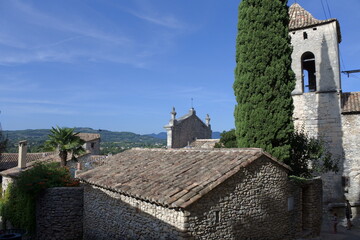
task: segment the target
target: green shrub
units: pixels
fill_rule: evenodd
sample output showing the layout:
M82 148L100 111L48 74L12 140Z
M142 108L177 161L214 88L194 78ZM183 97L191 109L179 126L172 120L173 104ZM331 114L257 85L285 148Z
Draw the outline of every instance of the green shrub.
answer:
M44 164L40 163L35 165L34 167L21 173L18 178L14 183L10 184L5 194L1 199L1 214L3 218L3 222L10 221L14 227L24 229L31 233L35 231L35 210L37 197L47 188L55 187L78 186L79 182L71 178L68 168L63 167L59 167L59 163L50 163Z

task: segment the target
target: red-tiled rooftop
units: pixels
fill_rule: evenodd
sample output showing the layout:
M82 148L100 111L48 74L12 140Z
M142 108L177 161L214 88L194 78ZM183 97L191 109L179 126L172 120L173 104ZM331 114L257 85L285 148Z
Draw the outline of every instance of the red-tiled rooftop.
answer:
M2 153L0 156L0 169L7 169L15 167L18 165L18 153ZM38 160L47 156L56 154L54 153L56 152L45 152L41 153L27 153L26 158L26 163L27 163Z
M100 187L126 195L161 205L170 208L185 208L197 200L244 167L256 160L262 157L266 157L275 163L283 167L285 171L290 170L287 166L277 161L260 149L178 149L131 149L108 158L106 165L81 173L78 177L85 182Z
M338 42L341 42L341 36L339 24L337 20L337 19L332 18L332 19L323 20L319 20L313 17L312 14L307 11L303 8L297 3L295 3L290 6L289 11L289 16L290 20L289 25L289 29L290 31L295 30L313 27L324 24L336 21L337 22L338 38Z
M345 114L351 114L360 113L360 92L346 92L341 94L341 103L342 113Z

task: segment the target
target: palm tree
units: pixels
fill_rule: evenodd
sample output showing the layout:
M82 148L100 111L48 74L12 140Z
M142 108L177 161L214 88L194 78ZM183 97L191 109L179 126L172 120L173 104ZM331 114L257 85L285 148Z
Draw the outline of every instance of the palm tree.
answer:
M56 149L59 151L59 155L61 160L61 166L66 166L68 153L79 154L80 152L84 152L86 150L81 146L86 142L76 135L79 133L75 133L73 128L61 128L57 126L56 128L52 127L51 131L50 129L51 134L48 135L49 139L45 142L45 146L46 146L54 150Z

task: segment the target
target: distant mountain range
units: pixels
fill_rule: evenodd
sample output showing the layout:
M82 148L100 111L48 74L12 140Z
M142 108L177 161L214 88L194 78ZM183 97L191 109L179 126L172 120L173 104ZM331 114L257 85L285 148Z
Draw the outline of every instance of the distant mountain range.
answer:
M147 134L147 136L149 136L159 139L167 139L167 133L165 132L161 132L157 134L153 133L151 134ZM213 132L212 135L212 139L218 139L222 136L219 135L222 133L218 132Z
M75 128L75 132L90 133L96 133L100 134L101 138L101 148L106 150L103 154L110 153L115 153L121 150L133 147L160 147L166 145L166 140L167 136L166 132L161 132L157 134L147 134L143 135L137 134L130 132L117 132L106 130L97 130L90 128ZM17 143L22 140L28 140L29 151L37 152L38 151L42 151L41 147L48 138L48 136L50 133L50 129L29 129L27 130L18 130L8 131L4 130L3 134L8 137L9 141L8 152L17 152ZM220 138L220 132L213 132L213 138Z

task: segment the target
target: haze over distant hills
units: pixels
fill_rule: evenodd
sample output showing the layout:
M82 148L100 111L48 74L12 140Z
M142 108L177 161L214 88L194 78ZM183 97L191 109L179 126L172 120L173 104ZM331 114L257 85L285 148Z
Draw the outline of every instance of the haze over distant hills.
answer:
M167 133L165 132L161 132L157 134L153 133L151 134L147 134L145 135L149 136L159 139L167 139ZM212 139L218 139L222 136L219 135L222 133L218 132L212 132Z
M165 147L166 143L166 132L161 132L157 134L147 134L143 135L137 134L130 132L118 132L106 130L97 130L90 128L83 127L85 128L75 128L75 132L92 133L96 133L100 134L101 138L101 144L102 154L115 153L119 152L126 149L134 147ZM8 137L9 141L7 152L17 152L17 143L22 140L28 140L29 152L37 152L42 151L42 146L47 139L50 133L50 129L28 129L26 130L3 130L4 135ZM212 138L220 138L220 132L213 132Z

